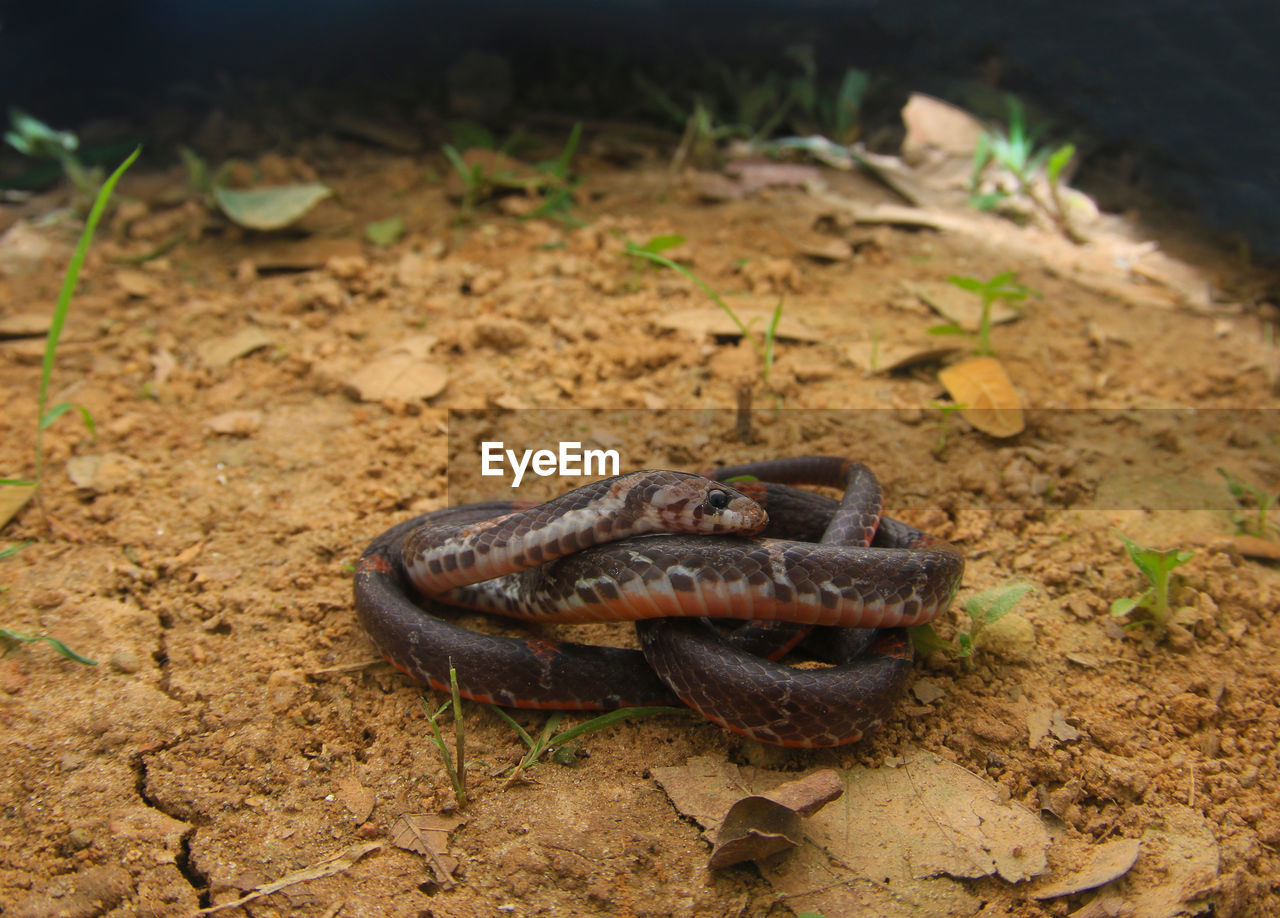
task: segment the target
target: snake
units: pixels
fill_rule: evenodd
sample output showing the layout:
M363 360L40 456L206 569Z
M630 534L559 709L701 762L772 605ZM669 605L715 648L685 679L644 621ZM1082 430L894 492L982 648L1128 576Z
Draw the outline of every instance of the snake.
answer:
M703 474L648 469L594 482L541 504L497 500L442 509L394 525L371 541L355 567L354 594L357 617L382 655L409 678L448 692L452 670L464 698L508 707L571 710L608 710L636 706L685 704L730 731L772 745L820 749L858 741L878 729L893 714L908 681L914 653L905 627L929 621L949 606L962 580L965 560L957 547L883 515L883 494L875 475L862 463L838 457L804 456L722 467ZM635 620L641 650L480 633L447 620L463 609L493 612L537 623ZM801 669L775 660L801 642L832 665ZM841 488L839 501L799 488L801 484ZM726 622L746 622L726 636Z

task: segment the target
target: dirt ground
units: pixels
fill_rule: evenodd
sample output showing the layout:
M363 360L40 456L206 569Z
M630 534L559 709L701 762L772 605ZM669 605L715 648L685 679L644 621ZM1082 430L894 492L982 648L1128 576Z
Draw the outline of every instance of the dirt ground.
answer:
M619 166L593 135L578 158L577 228L487 201L462 220L440 156L409 157L329 138L257 163L277 180L318 177L335 190L294 233L241 232L184 194L181 170L135 166L93 248L57 359L51 399L85 406L98 424L95 438L69 413L48 428L43 510L29 504L4 531L4 544L32 543L0 563L0 626L54 636L100 665L78 666L43 644L22 644L0 660L0 903L6 916L188 915L259 890L259 898L220 914L393 916L842 914L826 900L782 893L773 872L748 864L711 871L700 827L674 806L652 771L703 756L779 780L814 767L891 766L918 749L960 766L1050 830L1049 877L1102 841L1143 840L1136 866L1105 889L1034 899L1035 885L977 872L956 881L974 914L1013 915L1280 915L1279 576L1275 564L1241 554L1219 465L1275 494L1280 487L1273 416L1244 410L1278 407L1265 278L1186 233L1105 217L1081 250L1047 229L976 215L982 232L859 221L831 201L898 202L874 179L826 169L827 194L781 186L711 201L688 176L670 174L662 147ZM510 496L505 482L475 475L479 439L535 448L566 439L619 449L626 468L684 468L811 452L858 457L883 477L890 511L960 545L969 557L964 590L937 628L948 639L966 628L965 599L1014 580L1034 583L1010 630L965 661L938 650L917 664L916 686L883 732L853 747L814 752L769 750L691 716L640 718L581 738L573 764L542 763L509 787L503 773L525 746L492 710L466 703L470 801L459 812L417 688L378 658L352 612L351 570L365 543L394 522L456 500ZM1008 270L1041 295L994 332L994 347L1029 413L1026 432L999 440L932 406L946 397L936 370L963 357L967 342L926 336L939 320L916 292L958 274L989 277ZM5 210L0 301L7 316L49 313L78 230L57 192ZM42 338L0 340L0 472L31 474ZM745 313L785 305L769 381L751 344L710 324L716 307L684 277L623 257L623 246L665 233L686 237L675 256ZM1108 606L1143 587L1115 529L1148 546L1192 549L1174 597L1181 614L1167 634L1120 626ZM461 816L446 850L458 863L451 883L437 880L428 856L395 845L400 816ZM359 397L360 373L399 346L432 395ZM961 351L891 372L869 354L941 343ZM364 241L364 224L397 214L406 234L385 248ZM752 439L734 433L742 390L752 392ZM625 627L584 626L576 633L624 644L634 640ZM128 263L178 234L184 241L149 261ZM534 409L599 409L593 420ZM545 714L514 714L535 735Z

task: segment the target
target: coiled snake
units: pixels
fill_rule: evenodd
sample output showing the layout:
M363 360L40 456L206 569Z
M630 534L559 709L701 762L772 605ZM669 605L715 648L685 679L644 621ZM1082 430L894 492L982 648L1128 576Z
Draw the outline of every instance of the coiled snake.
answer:
M378 536L363 553L355 575L355 602L360 620L382 653L402 672L437 689L447 689L451 664L464 697L511 707L590 710L683 702L731 730L773 745L827 747L856 741L881 725L897 703L909 674L912 652L903 627L927 621L950 605L965 566L958 549L883 515L880 486L865 465L831 457L799 457L718 469L710 478L669 471L644 471L596 482L538 506L498 502L450 508L409 520ZM462 628L438 616L460 606L545 622L636 619L643 651L487 635ZM825 650L833 666L798 670L756 655L781 655L815 626L825 626L807 640ZM748 625L725 638L705 617L803 624ZM789 485L828 485L845 489L840 502Z

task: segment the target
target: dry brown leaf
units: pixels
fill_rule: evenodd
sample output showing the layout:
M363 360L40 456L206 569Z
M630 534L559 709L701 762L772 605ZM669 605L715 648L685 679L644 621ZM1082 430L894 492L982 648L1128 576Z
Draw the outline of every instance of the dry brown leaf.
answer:
M795 912L814 911L829 915L874 914L883 918L926 918L975 913L981 905L958 878L998 875L1012 883L1043 873L1049 838L1038 818L1020 805L1003 800L1000 787L930 753L917 750L908 753L899 768L855 768L837 771L846 792L837 805L826 807L803 824L806 843L785 858L765 859L756 866ZM653 768L653 775L680 811L694 818L711 834L721 826L721 815L745 792L765 793L782 777L776 772L743 768L709 757L694 757L684 766Z
M386 353L377 358L350 377L347 387L360 401L410 403L428 399L440 393L447 386L448 377L445 371L437 365L426 363L407 353Z
M328 876L345 871L366 855L383 847L381 841L354 845L337 852L306 868L290 873L279 879L258 887L236 900L201 909L197 914L210 914L227 909L238 907L296 884Z
M973 357L939 371L938 378L956 403L963 406L960 410L961 416L979 430L991 436L1001 438L1014 436L1025 430L1025 420L1020 398L1000 361L993 356Z
M981 323L982 308L980 299L973 294L947 282L926 282L902 285L928 307L963 330L971 333L978 332ZM1021 317L1023 312L1005 301L997 300L991 304L989 319L992 325L1008 323Z
M268 333L256 326L248 326L229 336L213 338L200 343L196 348L197 355L204 364L211 367L221 367L230 365L233 361L254 351L271 345L275 342Z
M904 154L914 153L926 148L932 148L971 160L979 139L984 130L982 123L966 111L930 96L913 92L900 113L906 132L902 145Z
M786 782L764 794L746 796L733 803L721 824L708 866L714 869L750 860L759 860L802 844L804 836L804 817L810 816L843 793L843 787L838 774L829 768L797 780Z
M1258 558L1268 560L1280 560L1280 542L1248 535L1238 535L1232 538L1233 543L1240 553L1248 557Z
M131 297L140 298L147 298L155 295L160 289L160 284L156 278L142 271L134 269L123 269L116 272L115 281L122 291Z
M428 858L437 884L445 888L453 888L452 874L459 864L458 859L446 853L449 834L466 821L460 817L446 817L427 814L402 815L392 825L390 831L391 842L398 847L421 854Z
M1031 896L1041 900L1075 894L1104 885L1126 874L1136 862L1141 848L1141 841L1137 839L1119 839L1098 845L1086 845L1087 861L1082 865L1059 876L1047 878L1046 882L1037 884Z
M34 485L6 485L0 486L0 528L3 528L34 495L36 489Z
M723 310L713 307L672 312L658 318L655 323L661 328L692 333L697 335L723 337L740 336L741 330ZM798 320L786 315L784 311L776 330L775 337L779 340L794 340L814 342L823 340L823 336ZM751 332L763 334L768 328L772 320L773 311L753 308L735 309L735 313Z
M12 314L0 317L0 339L42 337L46 335L51 322L51 314L45 313L28 312Z
M893 343L865 341L846 346L845 354L852 363L872 374L881 374L901 371L918 365L937 362L955 353L960 348L955 345Z
M143 465L132 457L119 453L110 452L97 455L76 456L69 459L66 464L66 470L69 478L76 487L96 493L107 493L125 490L143 476Z

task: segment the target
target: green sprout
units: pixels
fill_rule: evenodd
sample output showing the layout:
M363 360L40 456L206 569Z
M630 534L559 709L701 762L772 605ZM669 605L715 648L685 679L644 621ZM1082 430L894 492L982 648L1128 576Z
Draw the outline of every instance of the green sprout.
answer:
M943 403L932 399L928 405L939 412L937 423L938 436L931 450L935 457L940 457L946 448L950 434L954 431L951 421L951 416L956 413L965 409L968 405L956 403Z
M1068 143L1053 149L1037 146L1034 134L1027 128L1023 106L1014 96L1008 96L1009 124L1007 131L997 128L982 132L974 152L970 182L970 203L984 211L993 210L1012 195L1002 190L984 194L977 192L980 178L987 165L993 162L1010 174L1016 184L1015 194L1024 196L1051 219L1069 239L1079 244L1085 241L1072 224L1062 198L1060 181L1063 171L1075 154L1075 146ZM1034 187L1035 176L1043 168L1050 191L1050 199L1047 203Z
M427 718L432 734L432 741L439 751L451 784L457 805L461 809L467 802L465 746L465 721L462 715L461 698L455 669L450 665L450 685L452 697L433 713L427 710ZM439 727L439 720L446 710L452 709L453 713L457 759L456 765ZM425 697L422 702L426 708Z
M43 122L17 108L10 108L11 129L4 134L5 142L25 155L39 159L51 159L57 162L75 189L79 200L86 201L92 199L102 178L101 169L85 167L76 154L79 144L79 138L72 132L55 130Z
M1171 619L1170 598L1173 571L1193 558L1193 552L1181 549L1157 550L1139 546L1122 533L1119 534L1133 562L1146 579L1150 585L1137 597L1121 597L1112 602L1110 609L1112 616L1123 617L1139 609L1145 610L1150 618L1150 623L1159 628L1165 628Z
M775 349L777 328L781 318L783 306L780 299L760 342L751 334L750 323L744 323L734 310L721 298L719 294L688 268L660 253L684 242L684 237L676 235L654 236L642 245L627 240L624 254L630 257L646 260L677 272L691 281L709 297L731 320L744 338L750 342L762 361L761 380L767 387L771 370L775 361Z
M0 627L0 642L4 647L4 653L0 653L0 657L4 656L15 646L20 643L44 642L50 645L61 655L77 663L90 666L97 666L98 662L72 650L59 640L48 635L27 635Z
M1032 583L1018 582L978 592L966 601L964 608L969 618L969 629L957 634L955 641L947 641L940 637L929 623L908 628L915 647L923 653L941 650L967 661L974 654L978 637L982 631L1007 615L1025 595L1035 589Z
M507 785L516 780L528 769L537 763L547 751L565 747L580 736L598 731L632 718L678 713L685 713L687 709L665 706L643 706L618 709L598 716L563 731L556 732L562 718L562 712L554 712L548 719L536 740L505 711L498 707L491 708L513 728L527 747L527 751L520 761L507 772ZM561 764L567 764L571 759L565 757L556 759Z
M980 355L989 355L993 353L990 337L991 333L991 308L996 301L1003 300L1015 306L1030 296L1039 296L1038 292L1017 282L1015 272L1005 272L988 280L967 276L952 275L947 278L948 282L961 289L975 294L981 299L981 314L975 352ZM937 335L967 334L955 322L929 328L929 333Z
M511 167L495 167L498 155L505 157L519 138L514 137L500 147L495 146L495 139L483 128L458 129L457 125L471 125L460 121L454 128L458 145L444 144L442 151L462 180L463 192L460 210L463 217L471 217L479 203L504 191L539 192L545 198L539 206L526 215L525 219L554 218L570 226L586 225L570 213L574 200L574 192L581 182L572 175L571 162L581 139L582 123L575 124L559 156L552 160L536 164L526 171ZM494 162L468 161L463 152L471 149L491 150L495 155Z
M91 435L95 434L94 420L86 408L69 402L48 406L49 388L59 342L81 271L96 229L117 181L140 154L142 148L137 148L112 174L98 191L76 248L68 265L47 333L38 396L37 422L33 479L0 479L0 486L31 487L38 498L43 477L44 459L43 439L45 430L67 411L74 410L79 413Z
M1238 513L1232 516L1238 533L1251 535L1261 538L1271 538L1273 533L1280 533L1280 526L1268 520L1268 515L1271 508L1280 498L1280 493L1272 494L1257 486L1236 478L1219 466L1216 471L1226 479L1227 487L1242 509L1252 506L1253 511L1252 515Z

